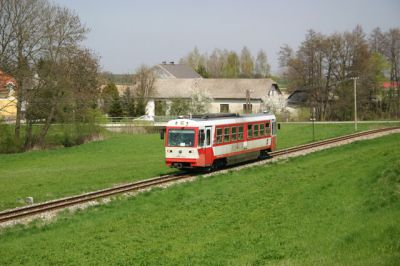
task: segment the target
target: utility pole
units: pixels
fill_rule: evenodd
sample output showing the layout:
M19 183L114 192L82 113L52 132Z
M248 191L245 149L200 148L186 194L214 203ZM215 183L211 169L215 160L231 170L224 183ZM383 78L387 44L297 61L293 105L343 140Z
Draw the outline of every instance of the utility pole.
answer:
M351 77L353 78L349 78L353 80L354 86L354 121L355 131L357 131L357 91L356 93L357 89L357 80L360 78L358 77Z
M250 114L251 112L250 108L251 104L251 100L250 93L254 92L254 90L252 90L246 89L246 108L245 112L246 114Z
M315 142L315 128L316 112L315 107L312 107L312 116L310 120L312 121L313 133L313 142Z
M246 89L246 112L247 114L251 113L249 112L250 106L250 90L248 89Z

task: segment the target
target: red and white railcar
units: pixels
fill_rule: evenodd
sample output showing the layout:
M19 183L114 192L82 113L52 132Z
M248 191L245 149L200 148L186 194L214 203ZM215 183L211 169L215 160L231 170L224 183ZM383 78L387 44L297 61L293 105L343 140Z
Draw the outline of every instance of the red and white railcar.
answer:
M166 164L171 167L188 169L191 168L218 168L227 165L266 156L269 151L275 150L276 144L276 117L272 114L260 114L241 116L234 114L226 114L224 115L210 115L172 120L167 123L166 130L165 146Z

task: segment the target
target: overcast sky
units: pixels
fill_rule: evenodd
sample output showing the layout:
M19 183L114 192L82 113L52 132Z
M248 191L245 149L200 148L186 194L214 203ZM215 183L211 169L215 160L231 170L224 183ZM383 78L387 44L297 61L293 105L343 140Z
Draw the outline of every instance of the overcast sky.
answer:
M142 0L53 0L60 5L75 10L90 31L83 45L93 50L101 57L102 69L116 73L132 73L140 64L152 65L167 61L178 61L196 46L203 52L211 53L214 48L234 50L239 53L244 46L248 47L255 57L258 50L263 49L267 54L274 73L278 71L277 53L280 47L285 43L296 49L303 40L307 30L311 29L326 34L336 32L351 31L358 23L368 33L377 26L384 30L400 26L400 0L273 0L192 0Z

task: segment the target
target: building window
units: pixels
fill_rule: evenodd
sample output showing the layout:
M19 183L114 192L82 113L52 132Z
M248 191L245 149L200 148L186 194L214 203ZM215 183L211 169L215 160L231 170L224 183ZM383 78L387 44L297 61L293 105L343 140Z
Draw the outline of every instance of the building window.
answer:
M229 104L220 104L220 113L229 113Z
M243 104L243 112L246 113L252 113L252 104Z

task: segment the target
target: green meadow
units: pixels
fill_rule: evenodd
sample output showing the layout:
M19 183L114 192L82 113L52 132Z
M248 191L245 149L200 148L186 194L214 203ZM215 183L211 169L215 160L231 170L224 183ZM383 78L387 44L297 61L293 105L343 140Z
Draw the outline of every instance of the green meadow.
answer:
M87 264L94 265L266 265L399 265L400 254L400 133L372 140L362 141L335 148L262 166L222 174L171 187L167 189L156 189L125 200L118 200L72 214L65 212L53 222L48 224L38 221L26 226L18 226L0 231L0 265L34 264L39 265Z
M100 189L114 185L148 178L176 171L173 169L167 168L164 163L164 148L158 134L143 135L137 134L112 134L109 138L103 141L94 142L78 146L42 151L35 151L17 154L0 154L0 210L11 208L24 205L24 198L33 197L34 201L38 202ZM305 143L312 141L312 124L282 124L281 130L278 131L278 148L284 148ZM354 129L353 124L315 124L315 136L316 140L352 133ZM362 124L358 127L362 130L385 126L384 124Z

